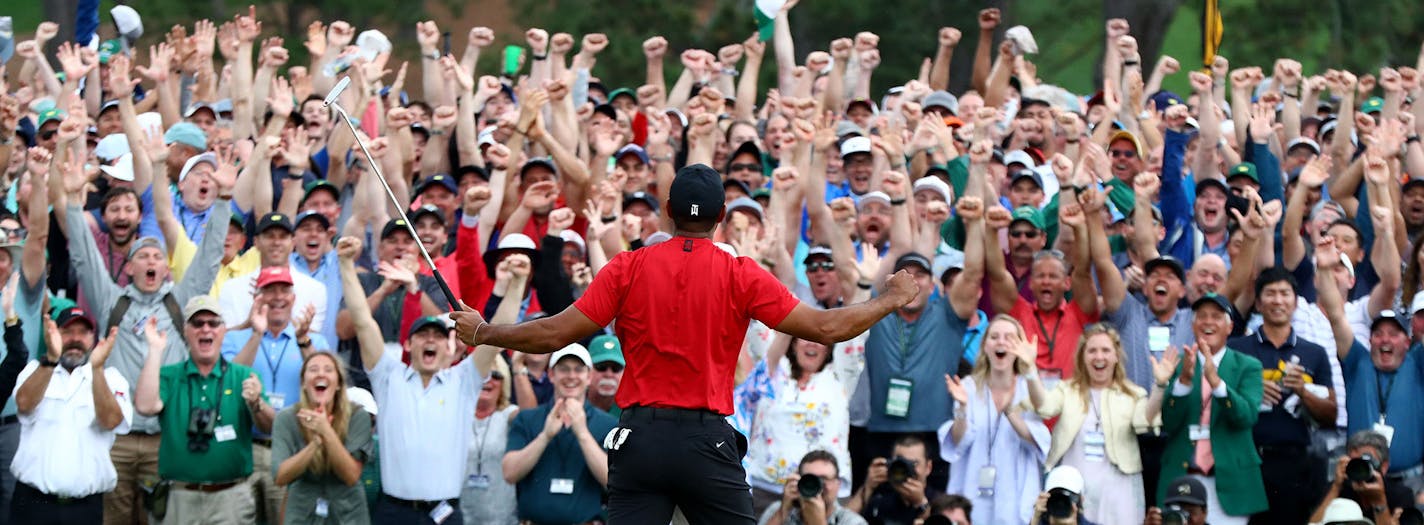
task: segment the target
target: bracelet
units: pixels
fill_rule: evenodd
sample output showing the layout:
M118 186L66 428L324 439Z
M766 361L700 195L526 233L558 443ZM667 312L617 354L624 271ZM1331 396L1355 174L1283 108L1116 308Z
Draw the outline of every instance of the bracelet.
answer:
M1125 66L1136 66L1140 64L1141 63L1137 60L1127 60L1123 62L1124 67Z
M478 335L479 329L485 327L490 323L485 322L481 322L481 324L476 327L472 336L472 341L478 342ZM527 374L527 369L526 372Z
M305 174L305 170L293 170L289 169L287 173L286 178L293 180L300 180L304 178Z
M232 195L230 194L219 194L218 197L219 200L230 200L232 199Z
M1300 98L1299 89L1298 91L1297 89L1295 93L1288 92L1283 90L1284 96L1288 98L1294 98L1298 99Z
M659 162L671 162L674 160L674 156L670 154L666 155L656 156L650 156L651 160Z
M761 258L759 261L760 263L768 268L775 268L777 263L773 260L769 260L765 258Z
M547 59L548 55L547 52L543 55L531 54L531 58L535 61L539 61Z
M609 224L617 221L619 217L615 215L613 216L603 216L601 219L604 224Z
M422 53L422 58L430 60L437 60L440 58L440 54L436 51L432 50L429 54Z
M864 290L869 290L872 288L872 284L870 282L860 281L856 283L858 288Z
M1421 141L1421 137L1418 135L1412 135L1408 137L1407 138L1405 142L1408 143L1416 143Z
M304 348L311 346L312 342L310 338L305 339L307 340L300 340L296 341L298 346Z
M896 206L903 205L907 202L907 198L901 198L897 199L892 199L890 202L891 205Z
M432 136L441 136L445 134L445 130L438 128L427 128L427 132Z
M1065 143L1070 144L1078 144L1080 141L1080 139L1065 139Z

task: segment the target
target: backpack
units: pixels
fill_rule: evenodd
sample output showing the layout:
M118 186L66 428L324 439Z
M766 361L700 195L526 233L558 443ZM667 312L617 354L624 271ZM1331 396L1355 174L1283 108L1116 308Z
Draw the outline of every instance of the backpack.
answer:
M174 330L186 346L187 341L182 329L183 323L182 309L171 292L167 292L163 297L162 301L165 308L169 313ZM114 328L118 326L132 303L132 299L129 295L125 294L119 297L110 312L107 324L101 336L105 336Z

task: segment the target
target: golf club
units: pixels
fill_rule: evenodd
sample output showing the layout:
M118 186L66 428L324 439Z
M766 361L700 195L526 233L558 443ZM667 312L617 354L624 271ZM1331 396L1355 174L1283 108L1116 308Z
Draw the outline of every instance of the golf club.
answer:
M353 134L371 169L377 177L400 216L407 230L414 240L427 265L431 268L432 273L449 305L450 312L458 311L460 303L452 292L443 276L434 263L426 248L421 241L414 227L381 171L378 163L373 158L360 134L347 113L336 100L350 83L350 77L343 77L323 101L323 105L334 109Z

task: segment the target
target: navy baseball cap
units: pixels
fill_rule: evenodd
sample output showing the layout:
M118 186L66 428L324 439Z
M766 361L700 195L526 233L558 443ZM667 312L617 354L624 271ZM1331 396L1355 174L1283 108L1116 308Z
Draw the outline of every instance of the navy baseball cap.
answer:
M257 223L256 230L256 234L260 235L269 229L276 227L284 230L289 233L293 233L295 229L292 223L288 217L280 213L268 213L260 218Z
M299 226L308 219L315 220L324 228L330 228L331 224L329 218L325 215L315 210L308 210L297 215L294 225Z
M381 231L380 240L384 240L397 233L405 233L409 235L409 230L404 219L398 218L393 218L385 224Z
M413 211L410 216L410 220L417 223L423 217L428 215L435 217L438 222L442 224L446 224L446 219L442 210L434 205L426 204Z
M669 214L674 217L716 220L725 204L725 197L720 174L709 166L702 164L693 164L679 169L670 188L668 198Z
M440 173L432 176L422 181L415 187L414 195L420 195L432 187L442 186L452 193L458 194L458 183L451 175Z
M408 332L408 336L412 336L417 333L427 328L436 328L440 330L442 334L448 334L450 328L446 321L440 317L434 316L424 316L415 321Z
M96 325L92 318L81 308L75 306L60 311L56 316L56 322L57 326L62 328L76 321L81 321L87 323L91 329L95 329Z
M1144 264L1144 274L1150 274L1155 268L1163 266L1169 267L1179 280L1185 283L1186 280L1184 267L1178 259L1169 255L1163 255L1149 261Z
M916 265L922 267L927 273L932 271L933 265L929 259L919 253L910 252L898 258L894 266L895 272L912 265Z

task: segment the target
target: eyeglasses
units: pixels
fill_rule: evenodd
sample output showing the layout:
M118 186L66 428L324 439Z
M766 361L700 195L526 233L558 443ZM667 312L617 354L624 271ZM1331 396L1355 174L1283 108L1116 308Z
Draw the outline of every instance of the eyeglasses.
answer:
M204 327L213 328L217 328L223 325L221 318L211 318L209 319L191 319L188 321L188 325L196 329L200 329Z
M621 372L624 368L624 366L611 362L602 362L594 365L594 369L599 372L615 372L613 373Z
M740 164L729 164L729 172L745 171L762 172L762 166L758 163L742 163Z
M1110 151L1112 158L1126 158L1131 159L1137 157L1137 152L1133 150L1126 150L1112 149Z
M1039 237L1039 232L1036 230L1017 230L1015 231L1010 231L1009 236L1012 238L1022 238L1033 239Z
M806 264L806 270L808 273L812 273L820 271L834 271L836 267L834 262L828 261L817 261Z

